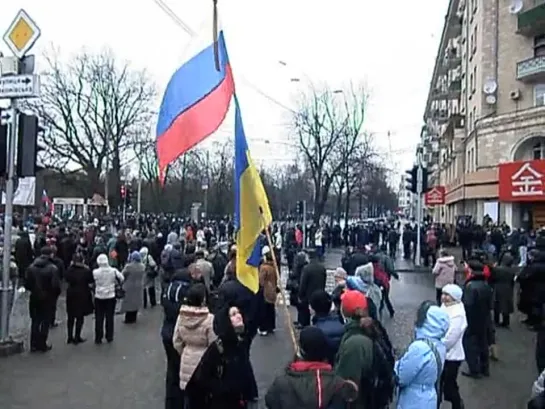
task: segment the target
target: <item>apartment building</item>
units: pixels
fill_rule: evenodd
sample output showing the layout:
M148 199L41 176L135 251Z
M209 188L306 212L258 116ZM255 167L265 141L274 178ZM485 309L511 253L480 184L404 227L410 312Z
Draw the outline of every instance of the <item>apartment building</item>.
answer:
M470 215L478 222L487 214L512 226L531 228L545 225L545 0L450 0L436 61L425 111L421 138L425 153L424 158L431 172L430 185L443 185L446 191L446 204L433 209L432 213L435 220L447 223L454 223L457 216Z
M413 203L414 205L413 195L410 191L406 189L406 183L405 176L402 176L398 191L398 208L400 213L407 217L413 217Z

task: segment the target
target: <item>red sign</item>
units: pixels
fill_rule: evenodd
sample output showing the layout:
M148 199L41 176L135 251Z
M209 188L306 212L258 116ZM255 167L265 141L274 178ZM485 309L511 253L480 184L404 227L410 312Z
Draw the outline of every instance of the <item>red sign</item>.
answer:
M545 160L533 160L529 161L524 161L505 163L499 164L499 180L498 195L500 201L517 202L545 201Z
M441 205L445 204L446 190L444 186L436 186L431 188L428 192L425 193L425 202L426 206Z

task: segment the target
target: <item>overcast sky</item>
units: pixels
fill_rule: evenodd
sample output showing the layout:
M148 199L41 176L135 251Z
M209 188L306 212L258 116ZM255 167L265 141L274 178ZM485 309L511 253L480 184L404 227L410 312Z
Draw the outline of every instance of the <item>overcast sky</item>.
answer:
M389 155L388 162L401 172L412 163L415 144L418 140L429 82L449 0L424 0L419 2L368 0L274 0L219 0L222 23L232 63L248 139L253 154L260 162L267 157L279 162L286 161L288 146L294 141L289 129L290 114L287 108L294 108L296 96L311 82L317 85L326 83L333 89L345 87L351 82L365 84L370 94L370 101L365 127L367 131L375 132L382 150ZM42 29L42 35L34 50L38 54L52 45L59 47L66 57L84 47L94 51L108 46L122 59L127 60L137 69L147 69L162 93L171 75L184 60L213 35L209 28L212 0L165 0L180 19L198 33L197 39L187 34L152 0L95 0L91 2L60 0L18 0L4 3L0 15L0 30L6 30L19 8L23 7ZM233 121L231 117L211 140L221 140L232 133ZM290 82L294 77L302 79L299 83ZM0 51L9 52L2 42Z

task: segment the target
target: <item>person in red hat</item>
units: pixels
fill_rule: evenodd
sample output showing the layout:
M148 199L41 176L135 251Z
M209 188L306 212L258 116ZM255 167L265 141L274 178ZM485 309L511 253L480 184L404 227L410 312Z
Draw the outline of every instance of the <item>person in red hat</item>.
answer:
M359 388L359 397L351 406L356 409L379 408L387 408L392 399L395 388L395 378L393 370L395 360L392 345L385 330L380 323L369 317L367 297L359 291L351 290L344 292L341 297L341 313L345 320L345 333L342 337L335 363L336 372L341 378L353 381ZM376 385L380 385L377 389Z

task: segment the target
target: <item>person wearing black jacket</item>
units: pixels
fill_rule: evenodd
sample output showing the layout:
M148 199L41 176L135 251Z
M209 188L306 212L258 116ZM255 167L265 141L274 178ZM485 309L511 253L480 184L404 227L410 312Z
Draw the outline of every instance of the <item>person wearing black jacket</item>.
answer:
M302 270L298 294L299 301L297 306L298 314L298 327L305 327L310 325L310 318L309 301L312 294L316 291L325 289L327 274L325 267L319 260L317 252L309 251L310 261Z
M27 269L31 264L34 259L34 254L30 240L28 232L22 232L19 238L15 243L14 247L15 251L15 261L18 267L19 275L19 280L22 282L24 278L24 275Z
M29 267L26 272L25 287L31 293L29 301L29 309L31 320L31 333L30 340L31 352L48 352L52 346L47 344L47 340L51 321L51 316L54 309L61 290L59 277L57 268L53 262L53 250L47 246L41 248L41 254Z
M174 347L173 342L173 335L180 308L185 297L191 285L191 279L188 271L184 269L173 274L170 281L166 284L161 297L161 303L164 311L163 324L161 330L161 336L167 359L166 380L165 409L178 409L183 407L184 397L180 385L179 375L180 371L180 356Z
M468 326L464 334L463 340L463 344L466 355L466 362L469 370L462 372L462 375L474 378L479 378L482 376L489 376L489 332L492 325L491 313L493 298L493 292L484 275L484 266L479 260L469 260L468 266L471 271L464 286L462 301L465 307Z

